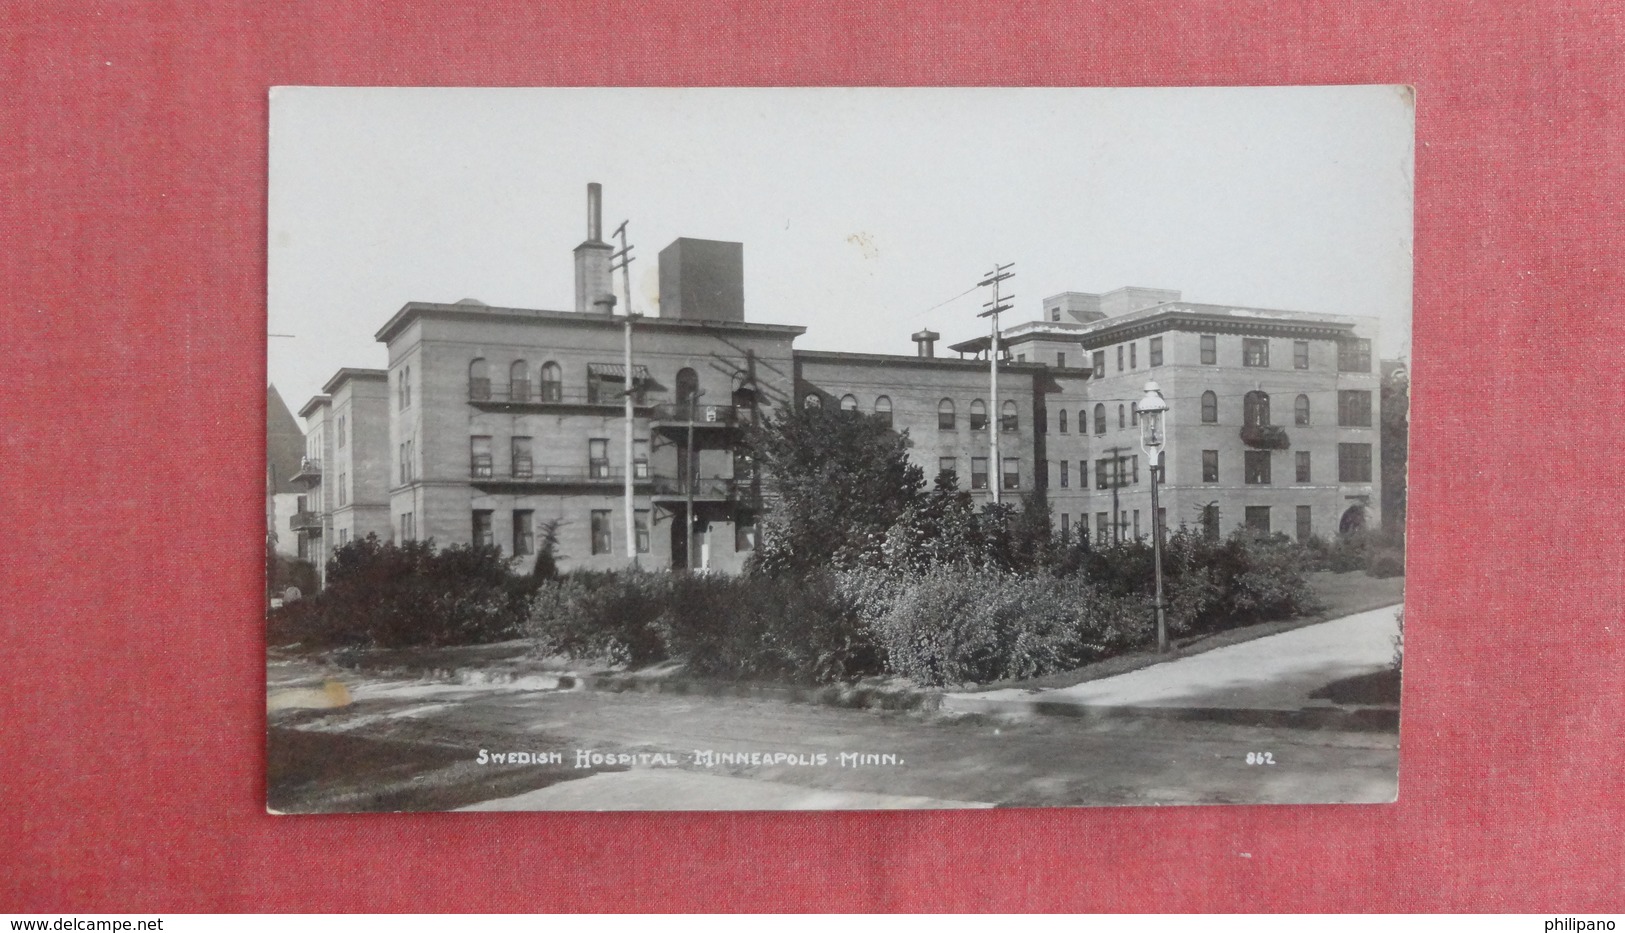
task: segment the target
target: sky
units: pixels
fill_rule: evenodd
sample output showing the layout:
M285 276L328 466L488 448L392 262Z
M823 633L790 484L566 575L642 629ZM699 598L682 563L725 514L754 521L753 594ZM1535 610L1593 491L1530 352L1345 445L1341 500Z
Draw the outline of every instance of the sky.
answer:
M996 264L1014 263L1006 326L1040 318L1041 299L1065 291L1103 292L1126 285L1178 289L1188 301L1378 317L1382 358L1409 358L1412 272L1413 106L1403 87L1190 89L556 89L276 88L271 97L268 302L269 378L295 410L341 367L385 368L387 352L372 336L407 301L453 302L470 297L497 306L573 310L573 250L586 236L586 185L603 184L605 233L628 220L634 309L658 313L657 253L678 236L743 242L746 320L806 326L798 348L913 354L910 333L929 326L950 343L987 332L976 283Z

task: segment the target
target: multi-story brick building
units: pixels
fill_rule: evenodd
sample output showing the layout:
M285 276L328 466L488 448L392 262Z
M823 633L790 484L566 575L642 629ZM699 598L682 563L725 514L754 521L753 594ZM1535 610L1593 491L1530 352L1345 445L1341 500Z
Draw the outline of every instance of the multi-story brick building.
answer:
M1166 522L1226 530L1237 524L1320 536L1381 519L1371 346L1377 326L1367 319L1188 303L1175 291L1131 287L1100 295L1071 292L1045 299L1043 319L1004 328L996 405L990 379L987 336L954 345L958 359L935 355L936 333L917 332L911 356L795 350L802 327L746 322L741 244L680 238L660 254L661 316L634 319L632 372L625 364L626 317L613 313L608 244L603 242L593 185L586 241L575 250L576 311L493 308L477 301L406 304L376 334L388 349L388 371L343 370L307 407L307 483L335 499L320 505L327 523L308 520L301 550L373 529L399 540L492 544L528 563L550 530L561 567L607 569L628 566L737 570L754 547L756 518L765 507L762 478L737 446L744 428L788 406L815 404L884 415L911 439L911 454L930 478L951 468L980 501L1044 489L1061 535L1111 541L1151 534L1148 479L1134 405L1154 379L1171 405L1162 503ZM340 505L326 463L345 463L353 497L357 459L387 462L387 522L370 506ZM633 397L630 451L626 439L625 395ZM337 445L340 416L347 434L346 454Z

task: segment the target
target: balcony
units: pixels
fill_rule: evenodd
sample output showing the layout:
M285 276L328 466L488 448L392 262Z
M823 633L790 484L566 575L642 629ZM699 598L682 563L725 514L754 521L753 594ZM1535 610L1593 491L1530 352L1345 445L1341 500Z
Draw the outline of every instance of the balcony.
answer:
M323 530L323 521L320 513L308 511L298 511L290 518L290 529L296 532L311 531L319 533Z
M308 486L312 486L321 482L322 466L319 458L302 458L298 471L290 477L291 481L304 483Z
M482 410L492 411L535 412L565 409L623 409L624 395L617 386L600 390L568 389L558 383L546 382L535 384L525 381L494 384L484 379L470 379L468 387L468 403ZM646 411L650 406L640 391L633 396L634 408Z
M710 430L728 430L753 423L753 413L751 409L732 405L678 402L653 406L650 416L652 428L672 434L685 432L691 427L697 431Z
M585 470L554 467L517 465L513 470L500 472L492 470L489 466L476 463L471 467L470 479L473 486L492 491L522 492L549 489L619 489L624 487L626 474L624 470L614 470L594 465ZM645 469L635 468L633 474L634 487L648 488L654 482Z
M695 502L726 502L735 500L739 486L732 477L695 477L692 482L679 478L661 477L654 480L654 489L651 498L657 502L686 502L691 496Z
M1248 447L1266 450L1283 450L1290 449L1290 437L1283 426L1250 424L1242 427L1240 433L1241 440Z

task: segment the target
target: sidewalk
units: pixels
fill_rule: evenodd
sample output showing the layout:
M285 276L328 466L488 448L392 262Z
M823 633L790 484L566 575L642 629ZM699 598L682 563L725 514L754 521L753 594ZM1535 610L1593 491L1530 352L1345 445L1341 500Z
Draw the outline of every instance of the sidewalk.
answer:
M1397 712L1390 707L1345 707L1309 695L1341 679L1383 671L1391 664L1396 626L1397 604L1075 686L1043 690L1010 689L944 695L943 709L960 712L1041 712L1065 715L1143 714L1289 725L1344 725L1356 728L1384 727L1397 722Z

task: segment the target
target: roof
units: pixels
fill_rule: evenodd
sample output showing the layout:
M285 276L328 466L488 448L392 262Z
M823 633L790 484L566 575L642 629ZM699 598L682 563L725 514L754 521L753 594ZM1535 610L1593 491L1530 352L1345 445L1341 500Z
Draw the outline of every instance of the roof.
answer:
M408 302L377 331L374 338L381 342L389 342L412 320L427 316L445 319L471 319L544 323L583 327L618 328L624 326L626 316L564 311L421 302ZM805 333L807 328L801 326L701 319L683 319L640 316L635 319L635 327L640 330L679 330L723 332L792 338Z
M924 357L916 355L857 353L836 351L795 350L794 355L798 361L805 360L817 362L895 366L905 366L986 370L987 361L944 357ZM1049 371L1054 369L1041 363L1027 362L1001 361L1001 368L1008 371L1032 373Z
M1337 315L1178 301L1161 304L1119 316L1081 326L1080 339L1086 348L1098 348L1121 340L1172 329L1196 329L1230 333L1323 338L1334 338L1351 334L1357 325L1356 318Z
M289 480L298 471L305 447L304 435L277 389L272 384L268 389L267 414L267 443L268 487L273 494L304 491Z
M388 376L387 371L375 369L362 369L345 367L338 370L322 387L323 392L331 396L341 384L351 379L364 380L387 381Z
M308 419L313 412L318 408L329 405L331 401L330 395L316 395L306 402L301 408L298 413L300 417Z

